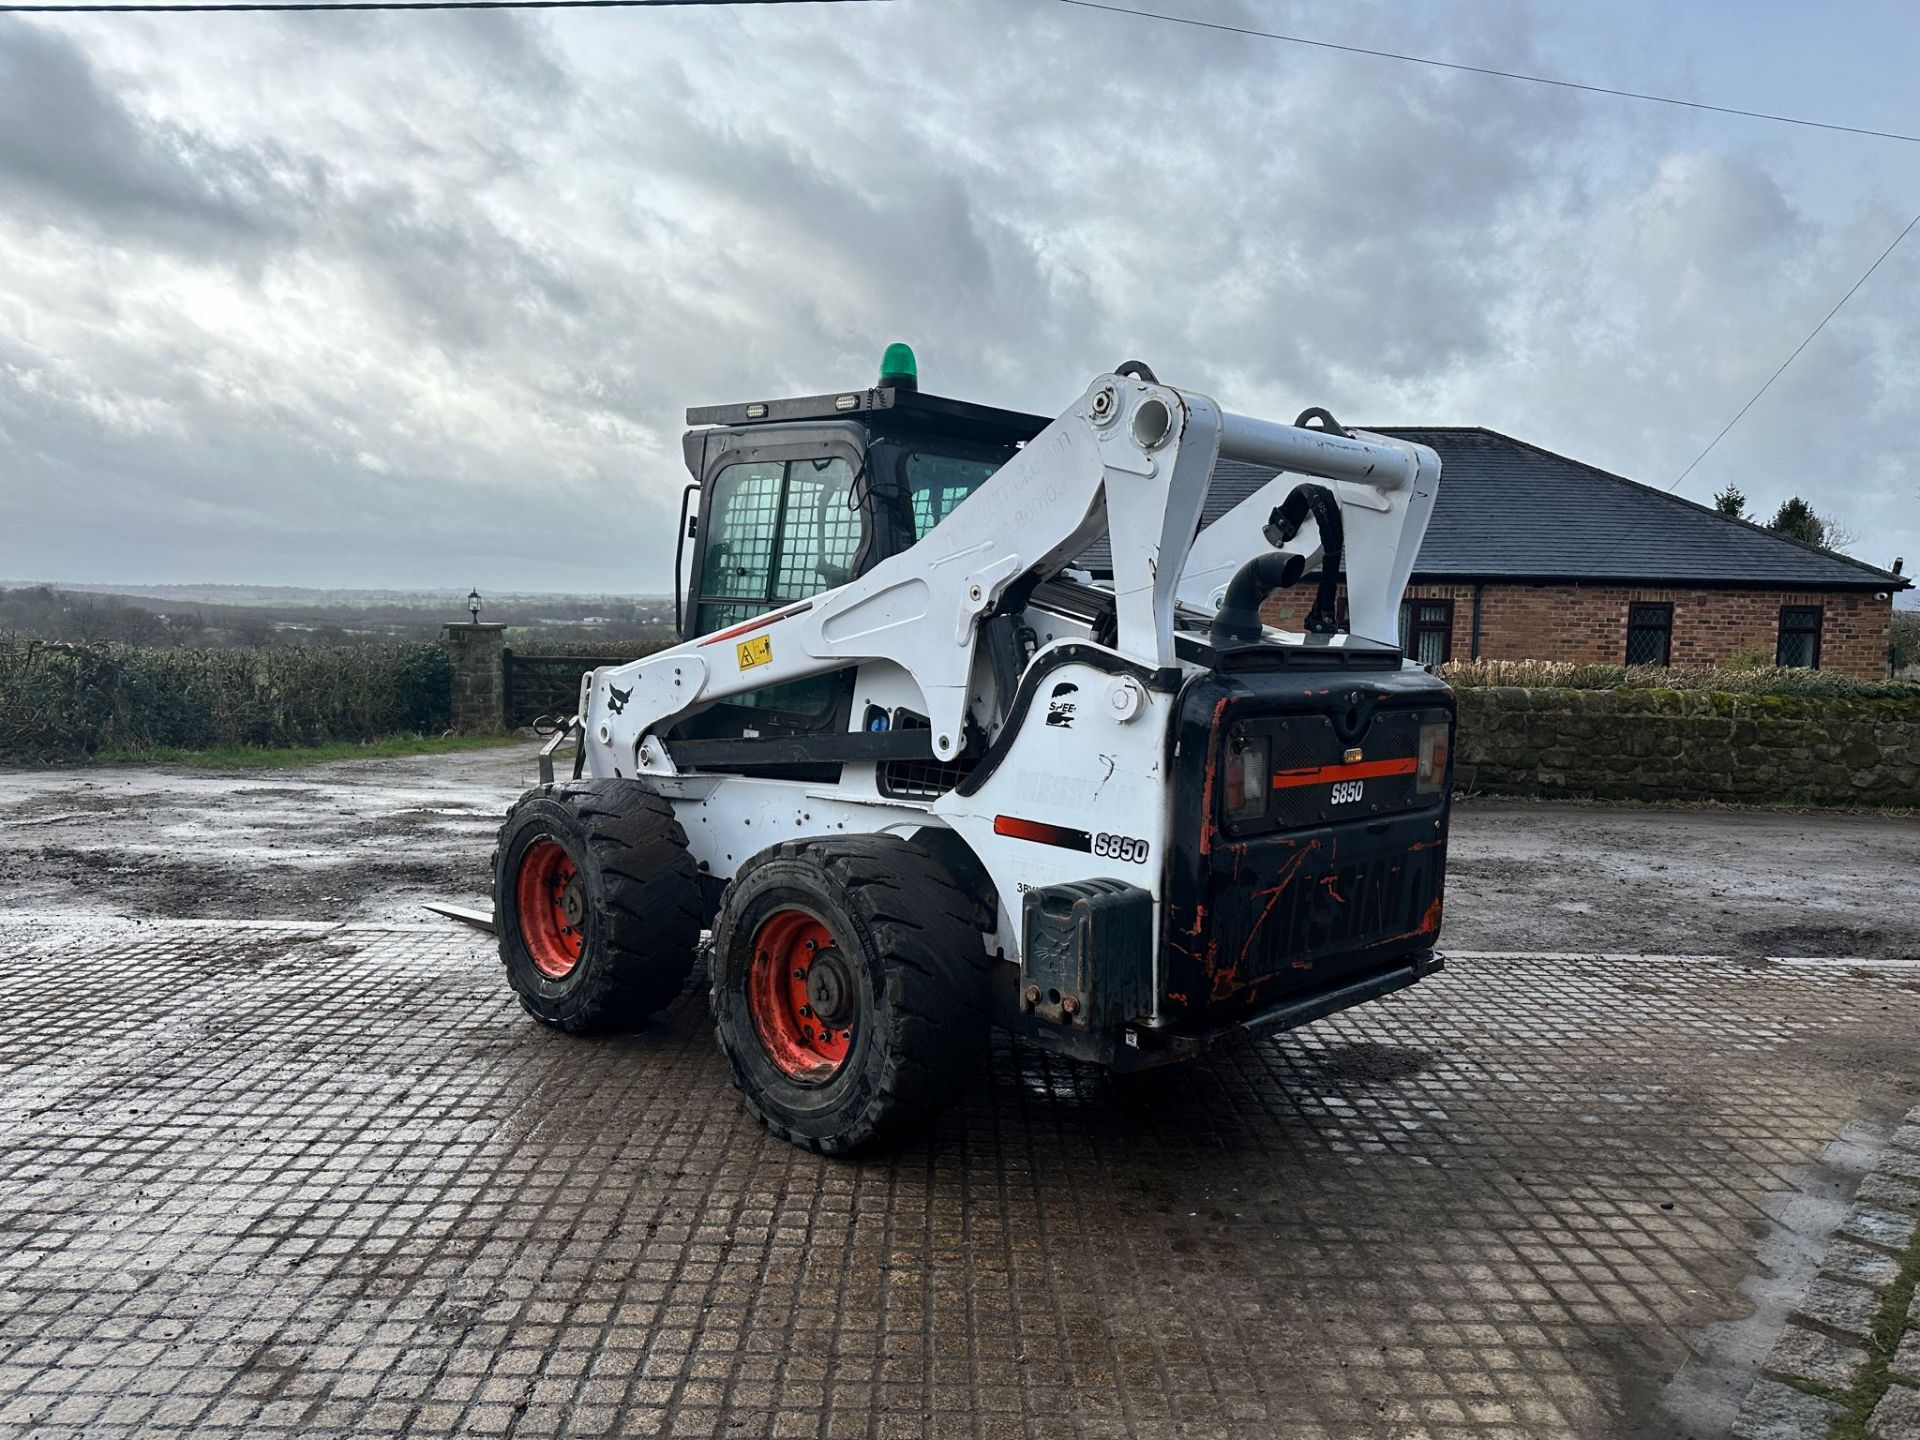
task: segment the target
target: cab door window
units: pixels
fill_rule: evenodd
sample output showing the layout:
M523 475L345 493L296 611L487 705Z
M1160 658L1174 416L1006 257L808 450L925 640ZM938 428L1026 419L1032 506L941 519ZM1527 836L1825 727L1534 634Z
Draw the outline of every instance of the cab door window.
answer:
M853 467L843 458L737 463L721 469L710 484L695 631L704 634L749 620L774 608L843 584L850 579L862 532L860 514L853 504Z
M863 534L852 464L838 457L737 463L721 469L710 484L695 631L704 635L748 621L770 610L844 584L851 579ZM729 703L816 719L832 710L843 677L829 673L735 696Z
M777 604L798 600L841 585L853 578L853 568L861 537L860 515L853 497L853 469L844 459L788 461L784 514L773 578L772 597Z

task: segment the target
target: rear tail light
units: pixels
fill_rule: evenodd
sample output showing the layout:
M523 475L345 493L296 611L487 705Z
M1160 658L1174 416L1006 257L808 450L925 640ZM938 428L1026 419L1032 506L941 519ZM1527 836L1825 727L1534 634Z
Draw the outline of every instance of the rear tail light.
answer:
M1422 725L1419 735L1418 764L1416 774L1416 792L1424 794L1439 792L1446 782L1450 747L1450 725L1445 720Z
M1266 736L1247 737L1237 729L1229 733L1226 750L1225 803L1229 820L1241 821L1264 816L1271 787L1270 742Z

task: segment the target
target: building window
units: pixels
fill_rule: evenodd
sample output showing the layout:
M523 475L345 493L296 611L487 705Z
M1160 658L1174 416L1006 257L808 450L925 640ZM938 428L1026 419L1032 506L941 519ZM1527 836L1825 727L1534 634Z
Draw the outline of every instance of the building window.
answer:
M1453 600L1414 599L1403 602L1400 609L1400 644L1404 655L1423 665L1445 664L1451 657L1451 641L1453 614Z
M1776 656L1776 664L1783 667L1818 668L1820 663L1820 641L1823 613L1821 606L1785 606L1781 608Z
M1629 605L1625 660L1628 665L1654 665L1665 666L1671 663L1673 608L1671 604L1635 603Z

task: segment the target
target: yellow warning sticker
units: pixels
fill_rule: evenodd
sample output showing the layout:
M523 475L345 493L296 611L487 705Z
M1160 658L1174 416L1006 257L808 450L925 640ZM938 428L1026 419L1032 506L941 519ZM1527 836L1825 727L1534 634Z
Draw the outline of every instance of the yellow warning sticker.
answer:
M772 659L771 637L764 634L741 641L737 645L738 668L742 671L770 663Z

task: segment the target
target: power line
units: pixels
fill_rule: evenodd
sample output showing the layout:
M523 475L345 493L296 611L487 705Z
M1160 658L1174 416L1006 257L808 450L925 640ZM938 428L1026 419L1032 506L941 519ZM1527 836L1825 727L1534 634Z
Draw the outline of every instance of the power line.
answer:
M1340 43L1133 8L1092 0L1059 0L1062 4L1256 38L1263 38L1296 45L1566 89L1842 133L1920 144L1920 135L1892 132L1720 105L1512 71L1441 60L1430 57Z
M1800 343L1700 454L1688 465L1668 488L1671 493L1700 464L1812 341L1920 222L1920 213L1916 213L1903 229L1828 313Z
M0 4L0 12L17 14L266 12L500 10L620 8L650 8L752 4L837 3L863 3L863 0L296 0L292 3L248 3Z

